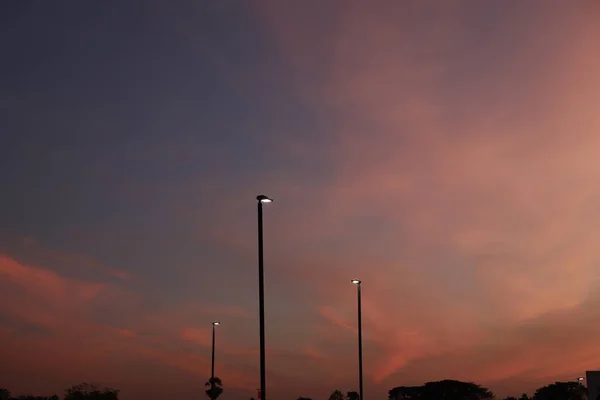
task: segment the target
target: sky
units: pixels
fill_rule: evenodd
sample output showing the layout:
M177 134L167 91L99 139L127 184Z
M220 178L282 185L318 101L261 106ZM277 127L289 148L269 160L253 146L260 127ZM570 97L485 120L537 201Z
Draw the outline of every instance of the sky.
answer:
M249 400L259 386L259 353L256 194L267 194L276 200L264 208L267 381L270 399L325 398L334 390L358 390L356 289L349 280L362 279L365 397L384 400L390 388L444 379L475 381L502 395L516 395L558 380L574 380L587 370L600 368L600 255L597 244L600 239L600 109L600 4L595 1L358 1L109 0L101 2L8 0L0 4L0 360L1 384L16 393L51 394L83 381L120 388L123 400L158 398L196 399L210 374L211 322L219 319L216 343L216 373L224 382L223 400Z

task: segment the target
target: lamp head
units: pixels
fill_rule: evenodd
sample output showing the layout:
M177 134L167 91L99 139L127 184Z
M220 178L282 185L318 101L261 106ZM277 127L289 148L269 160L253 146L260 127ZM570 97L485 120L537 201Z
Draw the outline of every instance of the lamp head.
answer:
M362 284L361 283L361 281L357 279L353 279L352 281L351 279L351 283L358 285Z
M212 323L213 326L217 326L220 325L220 322L216 321Z
M257 199L260 203L269 203L273 202L273 199L272 199L267 196L263 195L259 195L258 194Z

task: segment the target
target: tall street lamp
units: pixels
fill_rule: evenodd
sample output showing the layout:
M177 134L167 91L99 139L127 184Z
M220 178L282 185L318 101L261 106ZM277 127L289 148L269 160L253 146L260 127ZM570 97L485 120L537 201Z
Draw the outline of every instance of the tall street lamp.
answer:
M265 351L265 337L264 314L264 282L263 259L263 226L262 207L263 203L270 203L274 200L264 195L257 195L258 209L258 270L259 276L259 314L260 336L260 390L261 400L266 400L266 396Z
M361 281L357 279L353 279L351 282L357 286L358 302L358 346L359 368L359 396L360 396L359 400L363 400L363 379L362 356L362 333L361 302Z
M220 325L220 322L216 321L212 323L212 354L211 375L211 386L214 385L214 380L215 376L214 372L215 366L215 336L216 326Z

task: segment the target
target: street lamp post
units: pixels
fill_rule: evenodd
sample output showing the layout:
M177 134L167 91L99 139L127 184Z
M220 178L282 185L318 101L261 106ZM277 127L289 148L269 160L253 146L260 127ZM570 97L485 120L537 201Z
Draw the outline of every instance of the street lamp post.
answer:
M363 400L363 379L362 356L362 328L361 307L361 281L357 279L353 279L351 282L357 286L358 304L358 346L359 368L359 400Z
M212 353L211 374L211 386L214 385L214 380L215 376L214 372L215 366L215 336L216 326L220 325L220 322L216 321L212 323Z
M265 345L264 307L264 282L263 259L263 226L262 207L263 203L269 203L274 201L265 195L257 195L258 209L258 251L259 295L259 314L260 336L260 390L261 400L266 400L266 390Z

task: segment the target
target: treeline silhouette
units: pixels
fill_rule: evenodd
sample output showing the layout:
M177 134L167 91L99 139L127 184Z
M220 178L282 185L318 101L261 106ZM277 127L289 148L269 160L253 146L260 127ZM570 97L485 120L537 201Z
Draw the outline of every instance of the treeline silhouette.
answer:
M82 384L74 386L66 390L64 395L63 400L118 400L119 390L110 388L100 388L94 385L87 383L82 383ZM59 395L44 396L22 395L15 397L12 396L10 390L0 388L0 400L60 400Z
M396 387L390 390L388 396L388 400L489 400L496 399L495 395L488 389L474 383L451 380L442 380L444 381L429 382L421 386L404 386ZM558 382L537 389L531 397L527 394L523 394L518 397L505 397L504 400L588 400L587 388L578 382Z
M401 386L391 389L388 393L388 400L500 400L493 392L486 388L471 382L464 382L453 380L441 380L443 381L429 382L421 386ZM578 382L558 382L537 389L531 397L527 394L523 394L518 397L505 397L504 400L588 400L587 388ZM328 400L360 400L357 392L347 392L345 397L340 390L336 390L331 393ZM298 397L297 400L312 400L311 398L305 397ZM600 400L600 399L588 399L591 400Z
M421 386L401 386L391 389L388 393L388 400L500 400L488 389L471 382L464 382L453 380L444 380L433 382L429 382ZM587 388L578 382L558 382L537 389L531 397L525 393L517 397L507 396L503 400L588 400ZM119 400L119 390L110 388L99 388L86 382L72 387L66 390L62 400ZM55 395L49 396L40 396L24 395L13 397L8 389L0 389L0 400L60 400L59 396ZM205 384L206 388L205 392L210 400L217 400L223 393L222 381L216 377L208 380ZM340 390L334 390L327 400L361 400L359 394L354 391L348 391L345 396ZM298 397L297 400L313 400L308 397Z

